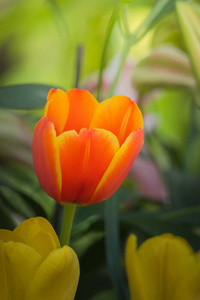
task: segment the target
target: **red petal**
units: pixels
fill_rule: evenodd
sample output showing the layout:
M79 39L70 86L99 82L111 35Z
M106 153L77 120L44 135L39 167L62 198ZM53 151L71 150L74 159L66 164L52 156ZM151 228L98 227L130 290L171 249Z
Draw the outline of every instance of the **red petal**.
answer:
M34 131L33 142L33 160L35 171L39 180L40 184L47 194L53 198L58 201L60 197L61 183L61 174L59 156L59 150L57 141L56 134L53 123L49 122L47 117L43 117L37 124Z
M61 163L62 181L63 183L61 197L61 202L75 202L85 204L90 200L98 184L110 163L115 154L119 148L119 144L117 138L111 133L105 130L94 130L82 129L79 135L74 131L68 131L59 136L60 158Z
M88 205L100 202L110 197L120 186L127 175L131 167L138 155L140 151L143 144L143 130L141 129L131 133L119 150L118 150L108 168L101 180L91 200Z

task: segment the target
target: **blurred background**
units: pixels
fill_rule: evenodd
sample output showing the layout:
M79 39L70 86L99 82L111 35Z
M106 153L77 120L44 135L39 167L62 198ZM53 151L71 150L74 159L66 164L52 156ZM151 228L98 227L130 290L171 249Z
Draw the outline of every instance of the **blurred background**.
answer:
M77 59L80 59L80 74L78 86L89 90L100 101L116 94L124 94L137 102L144 116L145 143L126 180L116 194L104 203L77 209L73 228L71 244L80 259L81 273L76 299L93 299L128 299L128 289L124 266L124 246L129 233L137 234L139 244L149 237L168 232L182 236L187 239L195 251L200 249L200 124L199 64L200 42L197 31L200 20L200 1L179 1L180 5L174 0L136 0L132 1L96 0L0 0L0 224L1 228L12 229L24 219L40 215L47 218L59 233L62 210L40 187L33 168L32 157L32 137L34 126L41 116L48 91L51 87L67 90L75 87L77 76ZM77 48L81 49L81 57L77 56Z

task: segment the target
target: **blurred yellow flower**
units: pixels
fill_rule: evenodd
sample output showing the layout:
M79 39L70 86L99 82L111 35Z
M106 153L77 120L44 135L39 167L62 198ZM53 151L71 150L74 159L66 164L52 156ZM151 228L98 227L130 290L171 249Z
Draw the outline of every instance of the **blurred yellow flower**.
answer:
M53 228L47 220L40 217L27 219L22 223L13 231L1 229L0 232L0 299L5 300L34 300L70 300L74 299L77 287L79 276L79 264L78 259L74 251L68 246L61 247L57 236Z
M160 236L151 238L147 240L137 249L137 241L135 235L130 235L127 241L126 250L126 266L129 286L130 290L131 300L196 300L200 299L200 252L194 253L192 249L185 239L168 234L164 234Z

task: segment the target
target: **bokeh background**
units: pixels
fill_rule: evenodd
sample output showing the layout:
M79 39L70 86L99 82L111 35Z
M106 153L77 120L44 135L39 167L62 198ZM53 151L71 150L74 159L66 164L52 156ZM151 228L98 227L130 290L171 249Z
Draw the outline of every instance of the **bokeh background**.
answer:
M102 63L102 51L106 48L106 55L103 61L104 70L102 77L100 101L114 94L124 94L136 101L143 113L144 119L145 140L143 148L123 185L113 197L105 202L88 207L77 209L73 227L71 244L80 259L81 273L76 299L110 299L128 299L128 288L124 265L124 246L129 233L137 234L139 244L149 237L168 232L182 236L187 239L195 251L200 250L200 145L199 76L198 71L199 67L200 40L191 48L197 51L195 56L188 44L181 20L190 16L186 8L177 6L175 0L167 1L142 0L126 1L100 0L0 0L0 224L1 228L12 229L24 219L39 215L48 218L58 233L62 217L62 208L58 206L42 190L35 175L32 160L32 137L35 124L42 115L48 89L60 87L67 90L75 87L77 75L77 49L81 47L80 77L78 87L87 89L97 98L98 79ZM200 1L183 1L200 21ZM118 81L114 84L123 56L126 52ZM112 28L110 26L116 6L118 10ZM109 27L111 29L107 47L105 48ZM195 23L193 29L189 28L187 35L190 44L190 30L195 30ZM130 42L135 32L137 37Z

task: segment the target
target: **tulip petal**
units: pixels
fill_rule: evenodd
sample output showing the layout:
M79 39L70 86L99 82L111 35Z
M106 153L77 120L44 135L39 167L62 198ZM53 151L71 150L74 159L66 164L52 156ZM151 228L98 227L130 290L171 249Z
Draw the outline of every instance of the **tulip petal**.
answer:
M125 258L126 268L128 280L128 283L131 297L130 300L134 299L133 296L134 294L135 300L148 300L148 296L144 287L144 282L142 281L143 275L142 270L140 270L140 266L138 261L134 258L137 254L137 239L135 235L131 234L128 238L127 240ZM134 273L133 267L136 271L137 269L137 275L135 271ZM137 289L134 287L137 286Z
M74 299L79 277L79 266L78 259L74 251L68 246L64 246L63 248L57 249L51 252L47 258L40 266L34 278L31 283L26 295L25 300L53 300L57 299L62 300L72 300Z
M103 128L111 132L118 137L120 145L122 144L132 131L137 130L143 127L143 122L142 115L136 103L129 98L125 96L115 96L106 100L99 104L95 112L92 120L90 125L90 129L93 128Z
M65 128L65 131L70 130L76 130L77 134L83 128L89 128L89 126L95 111L98 105L98 102L87 90L72 89L67 92L66 93L68 97L70 105L69 109L69 113L67 121Z
M28 246L21 243L15 242L8 242L4 243L0 243L0 263L1 267L0 276L0 291L1 299L12 299L19 300L24 299L24 295L26 290L28 286L35 274L41 262L41 257L35 250Z
M200 299L200 279L199 281L200 275L200 263L198 262L195 263L197 264L189 269L188 267L188 271L186 275L185 273L185 276L177 286L177 287L176 291L171 299L174 300L180 299L183 300L188 300L188 299L192 300L196 300Z
M0 240L0 267L1 265L0 274L0 292L2 299L9 299L10 297L9 287L9 283L7 279L7 274L5 262L4 253L4 245L1 239Z
M192 249L186 241L182 238L174 236L170 234L163 234L163 235L149 239L142 244L138 250L136 250L135 242L132 237L128 240L126 252L126 262L129 284L131 295L131 299L138 300L182 299L180 298L173 298L174 293L178 285L188 272L194 268L196 263L195 256ZM191 297L186 299L192 299Z
M43 259L53 250L60 247L60 243L58 238L53 228L49 222L45 219L41 217L36 217L38 218L31 218L21 223L13 232L16 236L20 238L26 244L30 246L34 249L40 254L42 255Z
M101 180L94 193L91 200L88 205L96 203L104 200L110 197L120 186L127 175L131 167L139 153L143 144L144 137L142 128L131 133L126 140L119 150L118 150Z
M19 237L12 231L4 229L0 229L0 241L6 242L11 241L20 242L24 242L22 241L24 240Z
M47 98L48 100L44 109L43 117L48 116L48 120L54 124L54 127L56 131L57 136L58 135L63 132L67 119L69 111L69 101L67 96L65 92L61 90L57 90L55 91L51 89Z
M60 157L63 185L61 195L61 202L73 202L84 203L84 204L90 200L98 184L109 165L115 154L119 148L119 143L116 137L112 133L102 129L94 129L90 131L87 129L82 129L79 135L74 131L68 131L59 136Z
M41 186L49 196L53 198L57 201L59 201L61 186L61 174L59 156L59 150L57 141L56 134L53 123L49 122L47 117L43 117L37 124L34 131L33 142L33 160L35 171Z

